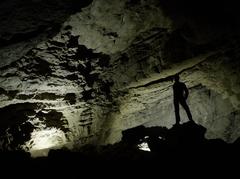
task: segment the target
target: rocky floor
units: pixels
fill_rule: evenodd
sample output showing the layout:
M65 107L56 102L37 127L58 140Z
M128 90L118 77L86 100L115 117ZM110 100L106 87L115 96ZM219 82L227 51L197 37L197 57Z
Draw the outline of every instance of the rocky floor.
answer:
M74 151L66 149L50 150L48 157L43 157L31 158L30 153L22 151L10 152L1 152L2 159L12 160L18 162L23 161L36 164L40 164L44 166L55 165L61 165L61 163L67 163L71 165L77 163L81 166L87 163L93 164L95 162L99 163L112 162L141 162L145 165L148 162L156 162L167 161L171 159L191 159L191 157L197 160L202 160L203 158L207 160L219 157L224 158L230 158L236 154L235 158L239 156L240 138L230 145L221 139L205 139L206 128L193 122L188 122L181 125L174 126L170 129L163 127L157 127L145 128L144 126L140 126L123 131L123 136L121 141L112 145L101 146L87 145L79 149ZM146 143L145 150L141 147L143 143Z
M123 136L121 141L113 145L101 146L87 145L78 150L74 151L66 149L50 150L48 157L31 158L30 154L24 151L14 152L0 152L1 160L1 168L6 175L11 178L19 177L30 178L36 175L39 177L50 178L54 177L61 178L80 178L84 176L91 177L112 177L116 175L123 177L126 176L140 177L175 176L200 176L213 173L216 175L226 172L229 176L235 172L233 171L235 163L239 160L240 138L230 145L220 139L216 139L210 140L205 138L206 128L193 122L188 122L181 125L175 126L170 129L163 127L155 127L147 128L143 126L139 126L122 132ZM142 149L143 142L147 144L148 151Z

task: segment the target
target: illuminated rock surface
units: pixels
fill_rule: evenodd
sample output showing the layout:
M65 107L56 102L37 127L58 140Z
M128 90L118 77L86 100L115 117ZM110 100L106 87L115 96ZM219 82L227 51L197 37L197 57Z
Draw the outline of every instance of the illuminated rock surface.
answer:
M174 123L174 111L172 101L172 85L171 76L179 72L181 80L185 82L190 91L188 102L195 122L203 126L207 129L205 136L210 139L220 138L227 142L234 142L240 135L240 102L240 80L239 76L240 66L240 40L238 32L239 24L237 20L238 14L234 10L235 5L229 5L230 11L221 11L222 6L213 14L208 10L212 8L211 4L197 6L190 3L189 7L193 8L194 13L182 5L154 0L140 1L124 0L120 2L116 0L95 0L91 3L79 3L79 1L59 1L49 2L44 0L23 2L16 0L0 2L1 15L0 46L0 147L5 150L23 149L31 152L33 156L47 155L49 149L55 149L64 147L77 149L86 144L112 144L120 141L124 130L141 125L148 127L158 126L171 128ZM199 16L198 11L202 6L206 7L205 16ZM181 110L182 119L186 119L185 112Z

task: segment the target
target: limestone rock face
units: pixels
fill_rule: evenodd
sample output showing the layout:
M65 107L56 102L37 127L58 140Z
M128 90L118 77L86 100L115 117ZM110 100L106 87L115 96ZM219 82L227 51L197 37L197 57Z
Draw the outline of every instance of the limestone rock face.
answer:
M39 43L50 38L56 34L59 30L63 22L72 14L76 12L81 11L81 8L88 5L92 1L88 0L84 1L69 0L71 1L57 0L50 1L44 0L25 0L27 1L13 0L7 1L3 0L5 1L1 1L0 8L0 44L1 48L0 53L0 66L6 65L6 63L10 63L13 61L17 60L26 54L30 50Z
M151 29L160 27L163 28L170 29L172 25L172 21L168 17L164 15L158 1L154 0L146 1L135 1L137 2L126 0L121 1L113 0L97 0L92 3L89 7L84 9L83 12L73 15L65 24L73 27L72 31L74 35L80 35L79 39L80 43L84 43L87 47L93 49L98 52L101 52L111 54L121 51L127 48L134 40L139 34L147 31Z
M174 123L174 110L172 100L172 77L176 72L180 74L181 81L185 82L190 92L188 102L195 122L207 128L206 138L220 138L228 142L234 142L240 135L240 112L240 88L239 73L240 41L237 22L231 20L231 25L223 23L224 28L219 28L219 21L213 26L214 17L207 19L198 17L195 22L196 15L181 13L182 8L177 10L178 14L178 19L169 7L175 8L174 4L156 0L124 0L120 2L116 0L96 0L92 2L74 1L50 1L40 0L21 2L16 0L4 1L0 4L1 18L0 43L0 148L8 150L23 149L30 152L34 155L46 155L49 149L65 147L74 149L86 144L94 144L98 145L118 142L121 138L121 131L141 125L148 127L159 126L170 128ZM188 121L185 112L180 109L183 123ZM231 18L227 11L225 17Z

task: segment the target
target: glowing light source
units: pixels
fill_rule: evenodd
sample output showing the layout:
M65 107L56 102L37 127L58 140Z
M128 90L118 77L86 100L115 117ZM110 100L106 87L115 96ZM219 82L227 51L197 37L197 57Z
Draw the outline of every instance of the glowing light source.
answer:
M27 141L23 147L24 149L29 151L32 154L37 152L38 151L43 151L43 153L42 155L46 155L46 150L48 154L48 152L49 150L55 148L53 149L59 148L68 142L65 136L64 132L59 129L55 128L46 128L48 129L38 130L34 130L31 135L31 140ZM37 154L39 155L41 156L41 154Z
M151 151L147 143L148 142L144 142L138 145L138 147L139 149L145 151L149 151L150 152Z
M144 141L142 143L138 144L138 148L141 150L150 152L151 151L149 147L147 142L145 141L150 137L146 136L144 139Z

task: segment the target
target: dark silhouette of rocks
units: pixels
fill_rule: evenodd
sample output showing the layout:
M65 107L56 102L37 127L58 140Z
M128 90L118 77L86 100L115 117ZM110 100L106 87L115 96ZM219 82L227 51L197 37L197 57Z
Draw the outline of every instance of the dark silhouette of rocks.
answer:
M165 167L170 166L174 168L183 167L182 164L190 165L195 163L199 164L201 162L205 163L208 162L207 164L222 162L225 160L233 159L237 160L239 155L240 138L233 143L229 144L220 139L206 139L205 136L206 128L193 122L188 122L183 124L175 126L169 129L162 127L153 127L147 128L143 126L139 126L126 130L122 132L122 140L118 143L111 145L102 146L86 145L76 151L71 151L67 149L50 150L48 157L31 158L30 154L22 151L12 152L1 152L1 158L2 164L6 165L5 161L13 164L12 167L23 167L40 168L52 172L57 168L57 170L81 170L83 172L90 171L97 168L103 172L103 168L107 166L109 170L116 170L120 168L125 170L130 170L135 167L139 170L145 170L150 167ZM149 148L152 151L144 151L139 149L139 144L144 142L147 143ZM89 175L94 174L90 172Z

